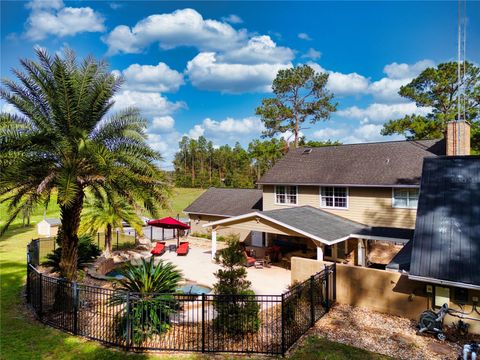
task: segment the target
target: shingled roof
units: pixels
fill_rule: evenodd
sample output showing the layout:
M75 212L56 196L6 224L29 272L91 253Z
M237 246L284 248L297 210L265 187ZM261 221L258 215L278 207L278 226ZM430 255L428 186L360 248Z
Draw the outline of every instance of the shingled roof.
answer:
M228 217L235 216L251 212L257 210L262 210L262 190L254 189L243 189L221 188L216 188L212 187L207 190L184 210L185 213L189 213L209 215L216 215Z
M434 159L426 159L424 163L413 243L410 268L410 277L433 279L439 281L463 284L480 289L480 156L456 156L454 157L442 157Z
M445 154L445 140L422 140L420 141L397 141L343 145L314 148L304 148L292 149L280 160L259 180L257 184L327 185L388 186L419 185L420 181L423 159L427 157L434 157Z

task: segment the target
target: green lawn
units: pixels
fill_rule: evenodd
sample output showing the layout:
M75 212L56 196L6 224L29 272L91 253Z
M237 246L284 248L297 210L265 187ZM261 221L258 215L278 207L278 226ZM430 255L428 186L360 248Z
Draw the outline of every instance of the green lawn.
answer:
M32 224L25 228L21 226L21 219L14 222L9 230L0 239L0 283L1 287L0 302L0 359L10 360L35 359L152 359L160 357L164 359L186 359L190 360L207 359L205 355L168 355L134 354L104 347L95 342L75 337L41 324L32 319L28 311L24 308L22 295L26 272L26 244L37 235L34 223L42 219L43 211L38 208L31 218ZM360 359L388 359L383 357L350 347L330 342L317 338L310 338L290 358L295 360L306 359ZM161 215L175 215L189 204L195 198L203 191L199 189L176 189L172 210ZM48 209L47 217L58 217L58 209L54 203ZM4 205L0 209L0 222L5 221L6 215Z

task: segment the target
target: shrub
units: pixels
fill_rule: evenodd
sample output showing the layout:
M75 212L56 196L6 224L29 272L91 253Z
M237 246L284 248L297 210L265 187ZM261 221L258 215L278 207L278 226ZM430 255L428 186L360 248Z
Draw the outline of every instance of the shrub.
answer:
M98 247L93 241L93 236L85 234L80 236L79 235L78 251L77 268L80 269L96 259L101 253L101 251ZM61 270L59 265L61 257L61 247L57 247L54 251L46 256L47 260L43 264L43 265L51 267L57 272Z
M218 282L214 286L214 291L216 295L213 305L217 315L214 320L214 328L225 331L232 335L242 335L249 332L254 332L258 331L260 324L259 312L260 306L256 300L255 294L250 288L251 284L246 278L246 271L243 265L245 258L244 250L239 241L237 235L229 235L226 239L228 246L218 252L215 260L223 267L215 273Z
M148 262L144 258L139 265L128 264L118 271L124 278L118 281L120 289L126 292L117 291L111 300L111 305L117 305L130 303L130 308L125 307L117 316L117 335L126 338L130 329L131 335L131 340L138 345L152 336L167 331L170 327L170 316L178 310L178 303L173 295L182 277L181 273L173 264L161 261L156 266L152 256ZM130 319L131 329L127 328L127 319Z

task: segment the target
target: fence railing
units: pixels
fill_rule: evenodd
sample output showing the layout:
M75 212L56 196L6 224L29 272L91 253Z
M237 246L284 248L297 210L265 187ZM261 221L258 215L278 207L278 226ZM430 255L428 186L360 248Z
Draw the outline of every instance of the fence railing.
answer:
M208 294L140 294L117 289L109 289L68 281L43 274L37 270L35 260L42 257L44 241L35 240L29 243L27 273L27 300L41 322L68 332L126 349L213 352L229 352L283 354L321 317L326 313L334 299L334 288L335 264L331 266L281 295L240 295L232 296Z

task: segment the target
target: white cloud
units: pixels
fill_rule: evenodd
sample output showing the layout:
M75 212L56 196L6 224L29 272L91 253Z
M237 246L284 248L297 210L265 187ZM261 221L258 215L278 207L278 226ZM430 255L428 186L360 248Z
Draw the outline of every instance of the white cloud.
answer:
M400 79L413 78L420 74L424 70L429 67L435 66L435 63L431 60L425 59L410 65L405 63L401 63L399 64L395 62L387 65L384 68L384 72L389 78L394 79Z
M173 170L173 166L172 162L176 153L178 149L178 144L182 136L179 132L175 131L164 134L160 134L154 133L147 131L147 142L154 150L159 151L163 158L163 162L162 167L168 170Z
M313 137L322 140L335 140L339 138L345 134L345 129L339 128L325 128L318 130L313 133Z
M155 92L146 92L127 90L123 90L114 96L115 104L112 110L117 111L129 107L135 107L139 108L144 116L162 116L170 114L181 108L187 107L184 102L170 102L160 94Z
M201 126L203 125L195 124L192 129L189 130L188 135L190 138L194 139L198 139L199 137L204 135L205 131L204 127Z
M188 132L189 137L196 139L200 136L205 135L207 138L217 140L223 143L225 140L238 141L240 136L244 137L248 135L260 134L264 127L260 119L255 117L248 117L241 119L235 119L228 116L226 119L219 121L208 118L204 119L202 123L194 125Z
M238 24L243 23L243 21L239 16L234 14L230 14L230 15L226 17L222 17L222 19L225 23L226 22L233 24Z
M364 119L366 118L375 122L382 122L391 119L402 117L406 115L412 114L427 115L432 109L425 107L417 107L415 103L409 102L411 103L389 104L374 103L365 108L361 108L354 106L341 110L337 111L337 115L349 118Z
M277 47L277 45L267 34L262 36L256 36L249 39L246 45L226 52L218 56L218 60L222 62L240 64L261 64L265 63L270 64L285 64L291 61L295 56L292 50L286 47Z
M182 74L177 71L172 69L166 64L160 61L157 65L147 65L133 64L126 68L121 73L125 78L128 89L144 91L175 92L179 89L180 86L184 84L183 74ZM116 70L113 73L120 75L120 71Z
M123 7L123 4L114 2L110 3L109 4L110 8L114 10L115 10L119 9Z
M167 132L173 129L175 124L175 120L170 116L155 116L152 121L152 125L151 126L152 132Z
M61 37L70 36L84 32L101 32L105 30L103 16L89 7L64 7L63 1L58 0L54 1L48 1L36 0L28 3L27 8L32 9L26 23L26 31L25 36L29 39L34 41L43 39L50 35Z
M302 58L306 58L310 59L315 60L319 59L321 56L321 52L316 50L313 48L309 48L309 49L306 53L302 55Z
M403 63L399 64L395 62L385 66L383 70L387 76L370 84L369 91L377 101L390 102L394 102L407 101L398 94L400 87L408 84L425 69L435 65L433 61L426 59L412 64Z
M131 28L124 25L120 25L116 27L107 35L103 39L105 43L109 46L109 53L112 54L120 52L129 53L140 53L144 48L153 43L158 43L162 49L169 49L181 46L193 46L201 50L208 51L212 51L235 48L241 42L246 39L246 30L241 30L237 31L229 23L208 19L203 19L202 15L192 9L183 9L168 13L151 15L140 21Z
M304 32L300 33L297 35L299 39L305 40L308 41L312 40L310 36L306 33L302 33Z
M367 92L369 85L369 80L363 76L356 73L350 73L346 74L338 72L326 70L317 63L307 63L317 72L327 72L329 75L328 83L327 84L327 88L331 91L337 96L345 96L350 95L363 94Z
M208 52L199 54L188 62L186 71L192 84L196 87L204 90L219 91L227 93L258 92L266 92L271 91L271 84L280 69L291 67L291 64L260 64L250 65L225 63L217 62L217 58L215 53Z

